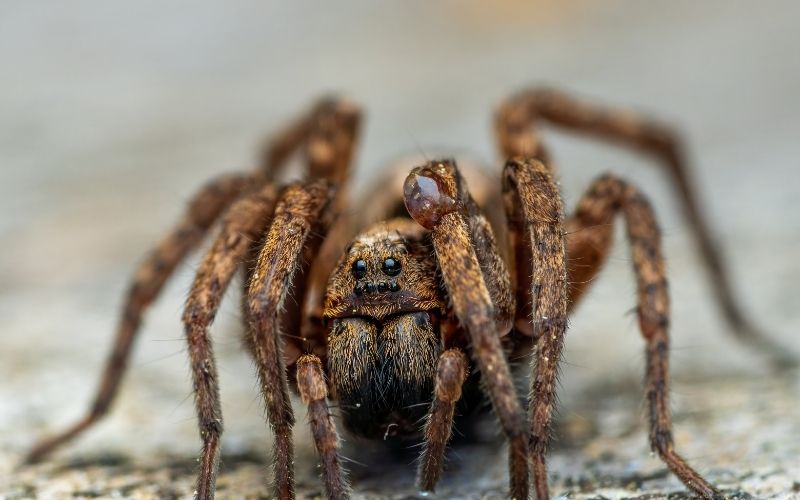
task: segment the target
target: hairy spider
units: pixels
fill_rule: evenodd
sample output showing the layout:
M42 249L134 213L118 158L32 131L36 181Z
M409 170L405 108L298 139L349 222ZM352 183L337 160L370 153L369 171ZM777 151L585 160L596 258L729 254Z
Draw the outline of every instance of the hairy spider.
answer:
M652 448L688 488L709 499L720 494L674 450L668 401L669 299L659 231L651 205L636 187L609 173L594 181L571 216L565 217L549 159L535 127L544 122L616 142L654 157L670 174L712 280L717 299L736 335L782 362L792 361L746 320L734 298L717 249L691 189L681 144L673 130L657 121L588 104L553 90L530 90L513 96L498 109L495 126L504 165L501 183L470 169L460 171L453 159L434 160L412 170L396 194L383 183L358 215L348 208L346 185L360 121L360 110L352 103L335 99L324 100L270 141L255 172L217 177L194 197L185 216L138 268L126 298L114 346L92 407L74 426L34 447L28 458L35 461L93 425L107 411L119 387L142 316L179 263L221 218L217 235L198 271L183 313L202 447L196 494L201 500L214 497L223 425L212 344L208 331L221 299L238 268L246 273L243 307L247 325L246 343L254 359L274 438L274 479L277 498L294 497L292 425L295 421L289 395L290 385L306 404L329 498L347 498L350 489L338 453L339 441L327 399L338 403L342 423L349 432L368 437L393 436L424 440L417 481L423 490L432 491L440 477L458 403L467 412L481 405L481 395L487 395L509 444L510 497L528 498L530 474L537 499L549 498L545 460L555 399L556 379L568 318L608 256L616 214L625 220L637 286L638 319L646 347L646 395ZM530 395L525 401L516 392L508 362L509 356L531 356ZM282 185L276 179L283 164L303 146L307 157L306 180ZM466 179L479 189L470 194Z

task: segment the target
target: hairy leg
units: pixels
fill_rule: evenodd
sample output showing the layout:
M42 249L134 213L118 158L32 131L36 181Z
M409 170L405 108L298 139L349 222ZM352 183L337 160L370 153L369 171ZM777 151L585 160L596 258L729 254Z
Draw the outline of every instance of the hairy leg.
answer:
M117 327L113 350L108 358L94 401L87 414L75 424L57 435L39 442L29 453L27 460L32 462L42 458L60 445L73 439L106 414L115 396L126 367L134 340L139 330L144 312L155 299L177 266L200 242L213 223L231 202L254 185L254 179L249 174L223 176L206 185L191 201L187 213L174 229L166 236L140 265L136 272L124 302L122 315Z
M252 244L264 231L275 204L277 194L275 188L270 185L253 194L245 197L233 204L226 215L220 232L201 264L188 297L183 317L193 379L193 386L200 433L203 444L200 460L200 468L196 490L196 497L202 499L213 498L219 458L220 437L223 429L215 362L208 328L214 319L222 298L232 278Z
M318 254L308 257L313 260L307 274L298 285L303 287L302 294L298 289L296 295L301 298L297 304L303 310L287 311L286 316L300 320L298 328L307 352L316 352L322 356L325 346L326 328L322 319L322 300L328 278L341 253L353 237L352 211L349 206L350 199L348 185L361 122L361 110L348 100L327 100L326 113L321 113L312 132L306 152L310 178L326 178L337 186L336 198L330 208L333 213L333 222L326 238L322 243Z
M290 498L294 496L292 428L294 419L288 395L286 365L296 362L302 353L312 352L325 342L324 331L318 323L306 319L306 311L315 305L314 293L321 276L327 277L325 266L331 240L341 228L336 225L339 215L346 205L346 187L361 117L359 108L346 100L329 99L322 102L310 128L306 153L309 177L314 180L289 186L284 191L274 219L261 248L251 247L249 256L256 259L255 267L245 270L249 284L244 299L244 315L250 324L250 334L246 342L255 360L266 404L269 421L275 435L274 460L275 487L279 498ZM337 460L326 464L331 467L326 476L326 484L343 495L347 493L347 485ZM280 329L290 335L283 339Z
M473 199L463 176L456 166L453 159L432 162L423 169L416 169L407 176L404 198L407 208L410 212L416 212L417 221L424 227L430 227L441 216L427 197L431 189L440 189L436 182L449 182L454 194L451 200L440 199L439 202L448 205L445 209L457 209L467 224L468 242L472 247L479 265L490 299L498 332L502 336L509 332L515 313L516 304L513 294L508 270L499 250L493 230L489 221ZM412 191L412 184L418 186L419 197L414 200Z
M493 230L486 216L480 211L464 188L462 199L466 200L467 212L466 210L467 222L475 253L481 268L493 306L498 332L503 336L511 330L515 316L517 303L512 290L511 280L507 266L500 253Z
M249 319L251 339L249 343L257 366L258 375L266 405L268 418L275 436L274 465L276 496L281 499L294 498L292 427L295 421L290 402L280 335L281 311L298 272L302 273L304 257L310 253L307 248L310 242L318 241L327 228L325 210L330 206L335 192L325 180L315 180L300 184L293 184L285 189L276 208L274 218L266 237L255 268L252 273L248 295L247 315Z
M684 483L698 494L706 498L716 498L720 496L715 489L696 472L674 449L668 400L669 306L668 287L661 247L660 232L652 208L646 199L633 187L612 175L604 175L595 181L580 201L575 215L571 220L571 226L582 235L580 239L571 239L569 243L570 257L600 251L603 255L593 261L599 267L610 245L613 217L620 212L625 219L637 284L638 314L641 331L646 343L646 396L648 405L651 447ZM572 295L580 294L584 288L573 286ZM601 242L603 246L588 248L583 246Z
M322 473L328 498L334 500L341 500L349 497L349 487L346 476L343 471L339 454L339 438L326 400L328 393L323 367L319 357L312 355L305 355L300 357L297 363L297 380L298 390L303 403L307 405L309 418L316 449L322 461Z
M446 447L451 438L455 406L461 397L462 387L467 376L468 366L466 356L459 349L449 349L440 354L435 381L434 398L425 427L424 449L420 461L420 466L418 472L418 485L422 491L434 491L444 466Z
M27 457L28 462L39 460L59 446L75 438L106 414L117 393L122 377L125 372L132 347L141 325L143 314L156 298L174 271L187 255L198 246L209 229L234 200L272 179L289 157L307 137L316 116L327 104L323 102L266 142L258 170L249 173L231 174L221 176L205 185L190 201L188 210L176 227L163 239L138 267L123 304L123 311L116 330L113 350L108 358L94 401L86 415L70 427L55 436L42 440L32 448Z
M517 322L530 321L537 348L533 362L529 401L531 431L530 438L534 490L539 500L549 499L545 459L550 439L550 427L556 399L557 374L567 326L567 286L565 241L561 196L546 166L537 160L522 158L513 158L505 165L503 190L511 235L516 257L515 264L518 300L530 306L517 308L525 315L517 317Z
M667 171L675 187L685 215L692 229L720 308L733 333L740 339L765 353L781 366L795 365L797 360L760 330L743 311L733 292L730 275L697 200L683 141L673 128L659 121L626 111L598 106L575 98L565 93L549 89L533 89L514 96L501 106L496 116L496 132L504 159L519 156L537 157L547 162L547 156L535 127L541 123L548 123L573 131L617 143L655 158Z
M522 499L528 497L528 448L525 414L520 404L500 341L500 336L492 300L472 239L459 194L456 165L451 161L435 161L425 166L416 168L409 174L404 187L406 205L411 216L424 227L432 231L432 240L444 283L449 293L456 316L469 335L472 353L503 431L509 441L510 493L513 498Z

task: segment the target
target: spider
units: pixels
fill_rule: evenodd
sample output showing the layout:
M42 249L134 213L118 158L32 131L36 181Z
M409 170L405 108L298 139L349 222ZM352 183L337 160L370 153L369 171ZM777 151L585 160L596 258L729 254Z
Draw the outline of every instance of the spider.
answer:
M348 207L347 181L361 119L359 107L336 97L320 101L266 144L257 170L215 178L195 195L184 217L139 266L125 300L115 342L92 407L75 425L33 447L27 459L34 462L86 430L106 414L120 384L143 314L181 261L216 224L217 233L196 274L183 314L202 447L196 490L197 499L214 498L223 427L216 368L209 329L225 291L239 268L245 272L243 300L247 348L253 356L274 439L274 483L276 498L294 498L291 386L306 406L328 497L346 498L350 491L339 453L339 439L328 401L338 404L342 424L350 433L371 438L421 439L424 443L418 471L419 488L432 492L441 474L454 420L480 406L486 395L508 442L509 493L512 498L549 498L545 462L556 395L556 378L569 317L603 265L612 243L613 221L619 214L626 224L636 282L639 326L646 346L646 391L651 447L686 486L705 498L718 498L720 493L679 455L673 443L668 400L669 300L660 235L653 209L639 188L609 173L595 179L570 217L565 217L550 158L536 130L543 123L613 141L655 158L672 177L724 314L737 336L782 362L792 361L747 320L734 298L720 255L692 192L680 139L670 127L639 115L601 107L552 89L531 89L508 98L496 113L495 130L505 165L499 180L444 158L413 168L403 182L382 182L358 215ZM515 389L508 359L530 357L530 395L522 399ZM285 184L278 180L283 166L301 148L306 152L306 179Z

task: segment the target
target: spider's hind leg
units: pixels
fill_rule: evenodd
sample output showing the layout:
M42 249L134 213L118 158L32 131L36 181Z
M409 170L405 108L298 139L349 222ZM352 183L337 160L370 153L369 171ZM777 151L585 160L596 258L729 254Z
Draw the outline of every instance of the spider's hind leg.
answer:
M718 492L675 451L672 433L672 425L668 402L669 306L668 288L659 229L651 206L638 190L621 180L610 175L604 175L595 181L580 201L575 215L568 221L571 232L568 245L570 261L583 266L571 268L570 277L574 284L569 292L573 302L585 289L587 280L597 272L602 264L610 246L613 229L611 223L618 212L622 214L626 222L637 286L639 325L646 344L646 394L649 419L651 447L684 484L705 498L721 498Z
M503 159L517 156L536 157L550 165L536 126L543 124L552 124L562 129L612 142L655 159L668 175L692 231L710 279L717 303L725 319L731 327L730 333L770 357L780 367L796 366L799 360L771 338L745 314L744 309L735 296L729 270L725 266L723 257L699 203L682 139L674 129L665 123L639 114L601 106L574 97L567 93L543 87L522 92L507 100L500 108L496 116L496 132Z

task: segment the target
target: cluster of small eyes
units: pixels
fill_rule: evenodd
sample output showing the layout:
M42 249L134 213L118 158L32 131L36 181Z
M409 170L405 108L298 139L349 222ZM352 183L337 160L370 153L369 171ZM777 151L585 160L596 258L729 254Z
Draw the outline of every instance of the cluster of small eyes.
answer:
M353 290L356 295L371 294L376 292L383 293L389 291L395 292L400 290L400 286L393 280L388 282L382 281L377 283L358 283ZM391 257L384 260L381 267L382 272L391 277L397 276L401 271L401 265L399 261ZM365 278L367 271L367 265L366 261L362 259L358 259L353 263L351 268L353 276L358 280Z

